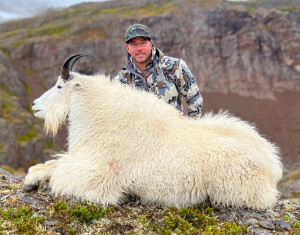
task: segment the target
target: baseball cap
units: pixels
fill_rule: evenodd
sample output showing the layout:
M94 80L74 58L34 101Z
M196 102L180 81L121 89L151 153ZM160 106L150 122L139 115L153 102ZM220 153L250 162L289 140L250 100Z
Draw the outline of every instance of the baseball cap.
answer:
M125 41L126 43L131 39L135 37L143 36L144 37L149 37L147 38L151 39L149 32L149 28L148 30L147 26L140 24L135 24L131 26L126 30L125 37Z

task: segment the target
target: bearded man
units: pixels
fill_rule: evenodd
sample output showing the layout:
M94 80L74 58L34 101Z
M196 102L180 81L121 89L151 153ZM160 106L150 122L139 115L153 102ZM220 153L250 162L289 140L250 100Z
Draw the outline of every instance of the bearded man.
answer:
M197 85L190 70L183 59L166 56L157 48L153 44L147 26L140 24L134 24L127 29L125 35L126 48L128 53L126 66L122 69L114 79L126 84L130 84L138 88L155 93L158 97L163 99L181 112L183 111L181 96L185 97L188 109L188 117L199 117L201 114L201 109L203 104L203 100Z

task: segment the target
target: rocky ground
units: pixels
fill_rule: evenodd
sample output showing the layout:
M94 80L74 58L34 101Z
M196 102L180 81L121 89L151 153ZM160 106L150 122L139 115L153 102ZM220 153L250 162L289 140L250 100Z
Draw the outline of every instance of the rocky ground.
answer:
M300 234L300 200L279 200L273 209L263 211L214 207L208 204L179 209L175 208L162 208L149 205L144 205L136 198L128 196L122 205L106 208L86 202L79 202L73 199L57 198L51 196L50 191L47 184L42 185L38 191L27 193L22 190L24 177L14 175L0 168L0 234L114 234Z

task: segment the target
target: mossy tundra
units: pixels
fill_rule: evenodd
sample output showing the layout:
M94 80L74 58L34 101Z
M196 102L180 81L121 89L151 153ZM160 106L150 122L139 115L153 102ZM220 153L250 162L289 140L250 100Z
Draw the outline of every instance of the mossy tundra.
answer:
M0 229L0 233L13 232L27 234L41 234L48 231L45 225L50 220L55 221L58 227L56 230L69 234L77 234L82 232L82 226L92 225L96 230L102 219L107 220L114 216L120 216L120 212L124 217L124 219L128 218L129 211L125 211L120 208L109 207L105 208L97 205L86 202L70 205L64 200L56 200L56 202L47 206L45 211L42 214L37 208L24 204L17 207L4 209L0 207L0 221L1 225ZM162 234L245 234L248 226L239 226L235 223L224 223L220 225L213 216L213 208L207 204L204 206L199 204L192 207L184 207L180 209L174 207L160 211L164 216L162 224L145 213L136 218L136 222L143 231L151 233ZM101 226L97 229L101 230Z

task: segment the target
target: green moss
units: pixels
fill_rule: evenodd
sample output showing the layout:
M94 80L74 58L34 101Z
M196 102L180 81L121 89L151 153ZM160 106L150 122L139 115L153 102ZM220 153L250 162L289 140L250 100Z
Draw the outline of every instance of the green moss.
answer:
M10 222L10 229L14 229L19 233L23 233L30 234L27 232L34 230L37 224L41 225L41 224L44 220L45 219L35 216L33 216L34 213L32 207L27 206L25 207L16 208L5 210L4 210L0 208L0 214L3 219Z
M33 138L37 137L39 134L36 130L35 126L32 126L28 131L26 134L22 135L19 136L18 139L19 142L24 141L30 142Z
M17 40L11 43L11 47L12 46L15 48L17 48L21 46L22 45L26 44L27 42L27 40L25 39L21 39L23 40Z
M289 216L283 216L283 219L290 224L291 223L289 219Z
M10 111L15 109L14 105L12 103L5 101L7 102L3 102L2 105L2 116L7 120L13 119L12 118L10 114Z
M3 143L0 142L0 153L3 153L5 151L5 147L4 147Z
M109 207L105 209L92 203L91 205L88 205L87 202L77 205L72 206L74 207L69 207L65 201L57 201L55 205L53 206L54 210L54 213L59 216L63 216L66 219L67 223L71 223L72 221L77 220L81 222L82 223L87 223L89 224L93 222L93 220L99 219L103 217L109 211L113 209L113 207Z
M67 20L69 19L78 17L82 15L86 15L89 11L90 13L90 9L79 9L79 10L77 9L75 10L71 8L72 9L67 9L60 12L61 16L62 14L62 18L63 20Z
M1 48L0 46L0 50L8 57L10 57L10 54L6 48Z
M292 193L292 198L299 198L300 196L300 192L296 192Z
M143 8L148 9L148 10L152 9L154 5L152 4L154 3L146 3Z
M96 206L96 205L93 204L89 206L84 206L78 205L80 206L75 205L73 209L70 210L71 215L74 217L78 218L79 221L83 223L91 223L94 219L98 219L103 217L105 213L105 210L101 207Z
M249 7L248 6L247 11L250 15L254 14L257 9L252 7Z
M288 177L284 177L280 182L280 183L284 183L291 180L296 180L300 179L300 171L297 171L296 173Z
M54 149L54 145L52 141L45 141L44 148L43 147L44 150L49 149Z
M295 225L295 228L300 229L300 224L298 220Z
M115 14L120 13L126 8L124 5L123 7L113 8L107 8L99 9L101 10L94 12L96 13L111 14Z
M26 71L27 75L31 76L32 72L31 70L27 68Z
M30 167L35 165L39 163L40 158L36 156L34 157L33 158L26 166L27 169L30 168Z
M283 7L282 6L281 11L286 12L300 11L300 8L294 7Z
M66 230L68 234L73 235L77 234L75 233L77 232L73 229L71 228Z
M141 6L134 9L132 7L124 6L119 7L115 8L103 8L99 10L95 10L93 13L94 16L98 14L116 14L126 16L138 16L136 15L151 16L158 15L170 10L172 7L170 3L175 0L162 0L155 3L147 3Z
M12 168L5 166L1 166L1 168L12 174L14 174L14 170Z
M0 87L4 93L5 92L7 95L11 96L14 96L13 93L11 93L7 87L2 83L0 83Z
M4 33L3 36L5 38L9 38L13 37L18 33L19 33L23 30L25 29L22 28L19 28L12 30Z
M59 36L63 35L67 32L69 31L70 27L68 26L58 26L54 24L46 24L39 27L35 27L30 29L28 34L27 35L28 39L29 37L44 36Z
M200 204L192 207L185 207L178 209L174 207L165 210L165 226L157 232L167 234L199 234L197 233L206 234L242 234L246 232L246 226L237 226L234 222L233 224L225 223L220 228L213 216L213 209L208 204L204 206Z
M68 210L68 207L66 202L64 201L57 201L55 205L54 204L54 209L55 213L59 214L63 214L64 212Z

